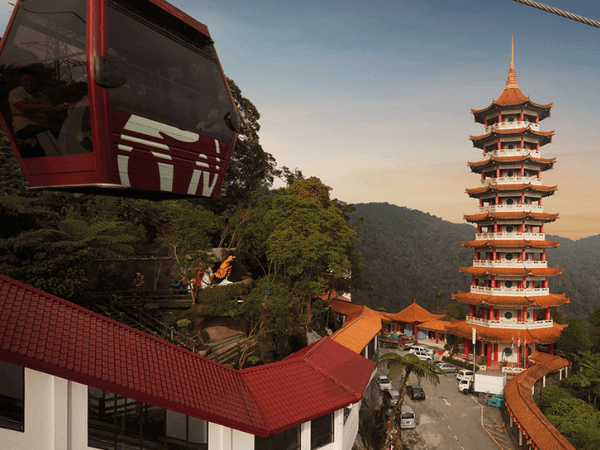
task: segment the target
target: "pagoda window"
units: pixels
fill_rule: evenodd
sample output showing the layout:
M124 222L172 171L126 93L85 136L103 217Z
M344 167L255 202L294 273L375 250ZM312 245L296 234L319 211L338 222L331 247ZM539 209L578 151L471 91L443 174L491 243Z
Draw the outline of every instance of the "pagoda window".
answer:
M512 117L508 117L507 121L510 122L514 122L515 118L514 120L514 117L510 116Z
M508 205L512 205L514 204L514 200L512 198L508 198L507 200L506 198L506 204Z
M514 227L511 225L510 225L506 227L506 232L511 233L514 231Z
M514 145L512 144L508 144L507 147L507 149L511 150L514 149Z
M514 176L514 172L511 170L510 170L506 172L506 176L508 177L512 177Z
M511 261L513 258L513 254L511 253L507 253L505 257L506 260Z
M508 311L504 313L504 317L506 320L510 320L514 317L513 316L512 312Z
M512 356L513 352L511 348L509 347L505 347L503 350L503 357L504 359L508 359Z

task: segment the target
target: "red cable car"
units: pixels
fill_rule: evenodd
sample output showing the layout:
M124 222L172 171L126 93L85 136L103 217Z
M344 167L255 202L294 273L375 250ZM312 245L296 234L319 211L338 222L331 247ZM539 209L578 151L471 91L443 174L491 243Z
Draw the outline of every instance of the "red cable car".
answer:
M207 27L163 0L18 0L0 48L0 118L31 188L69 189L78 192L111 192L132 197L218 196L239 128L239 119Z

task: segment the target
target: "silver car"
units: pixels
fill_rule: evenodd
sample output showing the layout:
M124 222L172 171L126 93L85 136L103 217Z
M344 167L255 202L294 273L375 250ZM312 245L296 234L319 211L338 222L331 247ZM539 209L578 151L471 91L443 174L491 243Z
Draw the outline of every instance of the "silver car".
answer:
M459 369L458 367L451 364L446 363L442 363L437 365L439 369L440 369L447 373L458 373Z

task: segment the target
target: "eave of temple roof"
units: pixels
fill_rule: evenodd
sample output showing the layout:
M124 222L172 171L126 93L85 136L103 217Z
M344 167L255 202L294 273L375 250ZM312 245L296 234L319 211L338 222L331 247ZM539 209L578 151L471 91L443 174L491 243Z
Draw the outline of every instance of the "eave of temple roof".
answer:
M464 220L471 222L478 222L488 220L518 220L527 219L540 220L546 222L551 222L555 220L559 217L559 214L540 213L530 212L495 212L491 213L484 213L469 215L464 215Z
M531 240L474 240L472 241L463 241L461 246L472 248L555 248L560 246L560 242L556 241L540 240L541 241Z
M484 160L473 162L467 162L473 172L480 173L488 168L492 168L501 164L516 163L529 163L539 165L542 171L550 170L556 161L556 158L544 159L546 158L538 158L531 156L531 153L526 155L514 156L492 156L489 158Z
M474 146L478 148L483 148L483 142L492 138L504 137L513 135L516 136L532 136L541 138L539 142L541 146L545 145L552 142L552 136L554 135L554 131L541 131L532 129L531 126L521 128L501 129L493 129L481 135L474 136L470 135L469 138L473 143Z
M548 344L556 342L562 331L568 325L562 325L555 323L550 327L544 328L523 329L497 328L486 327L468 323L465 321L454 321L447 325L447 331L464 338L470 339L472 336L472 329L475 328L477 339L494 343L509 343Z
M461 273L478 276L489 276L512 277L527 277L525 276L533 277L538 276L543 277L560 275L564 272L559 268L507 268L485 267L474 267L462 267L458 270Z
M543 197L552 195L557 190L557 186L540 186L529 183L522 183L520 184L500 184L481 186L476 188L466 189L466 193L470 196L476 198L484 194L488 193L517 191L534 192L542 193Z
M446 314L437 315L431 313L420 306L419 306L414 299L413 303L403 310L395 314L383 313L386 320L394 322L409 323L420 323L443 318Z
M570 303L570 299L563 294L551 294L540 296L501 296L481 294L461 291L452 295L452 299L466 304L508 308L515 307L552 307Z

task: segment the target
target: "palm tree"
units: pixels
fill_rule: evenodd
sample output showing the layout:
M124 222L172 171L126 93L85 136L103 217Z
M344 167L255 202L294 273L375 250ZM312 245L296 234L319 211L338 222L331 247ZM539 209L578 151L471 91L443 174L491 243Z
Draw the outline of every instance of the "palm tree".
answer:
M390 352L381 356L378 361L378 366L386 365L390 369L388 377L393 380L401 375L400 381L399 400L392 410L392 417L394 417L397 425L398 435L397 440L399 445L396 448L402 448L401 429L400 425L401 421L401 412L408 379L411 374L414 374L420 382L423 377L435 385L439 384L439 375L446 375L445 372L429 362L420 360L415 354L408 354L403 356ZM391 430L388 430L388 436L385 442L385 447L387 450L391 437Z

